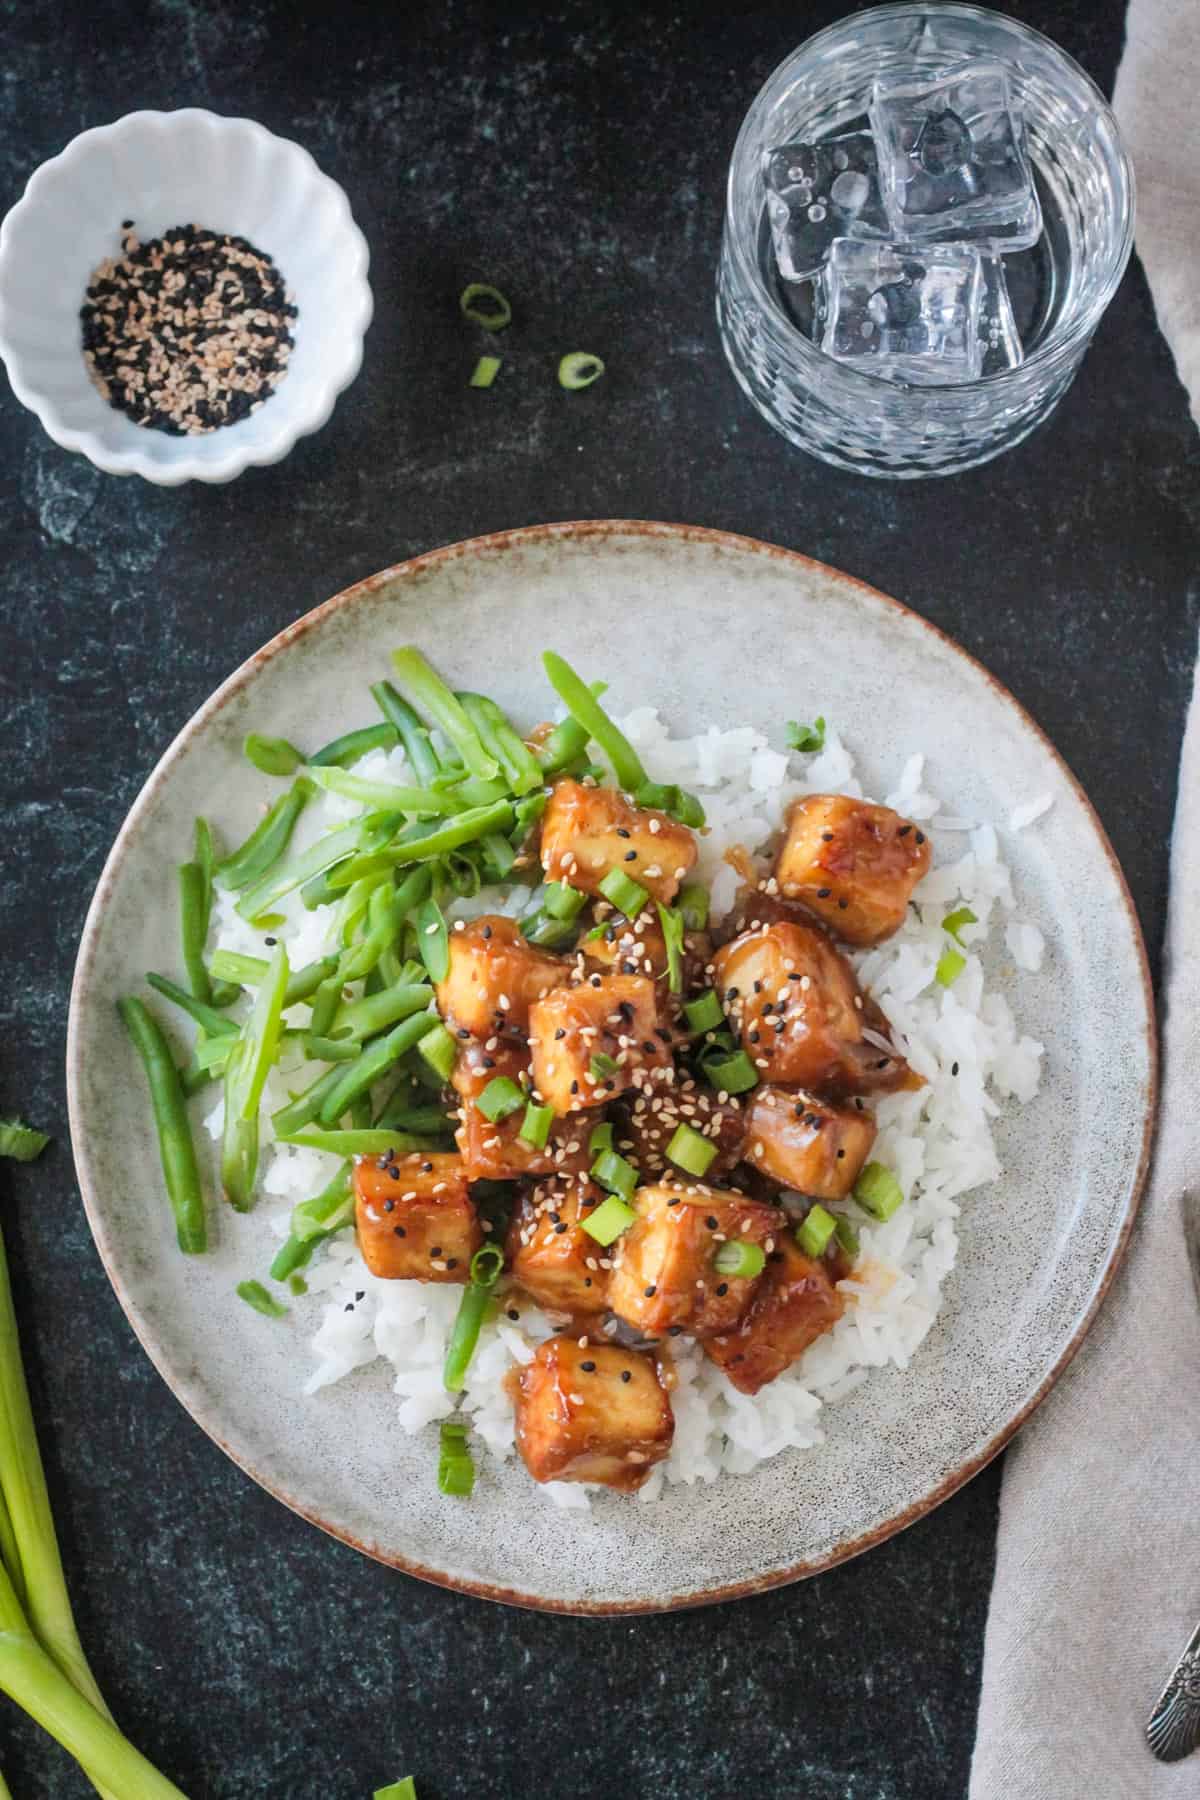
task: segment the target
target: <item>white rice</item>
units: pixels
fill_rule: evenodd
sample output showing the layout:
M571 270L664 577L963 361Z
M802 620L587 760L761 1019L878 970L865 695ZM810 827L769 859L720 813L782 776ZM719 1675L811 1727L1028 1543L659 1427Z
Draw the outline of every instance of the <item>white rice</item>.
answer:
M960 1200L1001 1173L990 1125L1005 1101L1027 1102L1037 1091L1044 1046L1020 1034L1005 997L986 988L978 951L1002 921L1005 946L1017 968L1036 974L1046 949L1041 930L1019 916L994 827L940 813L940 802L924 785L924 757L914 753L906 761L886 802L934 832L961 834L920 885L903 928L888 943L851 959L889 1021L896 1044L928 1085L880 1101L874 1157L895 1171L907 1201L885 1224L856 1215L862 1250L842 1291L848 1303L841 1319L790 1370L753 1397L741 1395L691 1339L676 1340L673 1450L638 1495L653 1502L666 1484L709 1482L723 1474L744 1474L788 1448L808 1450L824 1442L823 1413L880 1368L905 1369L935 1321L946 1279L956 1264ZM375 1279L366 1269L351 1233L330 1240L307 1273L309 1296L296 1302L298 1313L320 1313L309 1340L314 1364L302 1387L308 1395L383 1357L391 1367L398 1428L410 1434L428 1429L457 1405L440 1384L443 1356L461 1295L457 1287ZM761 853L791 798L810 791L862 795L850 752L832 728L819 755L803 759L777 751L752 727L672 739L655 710L641 707L621 723L656 778L700 793L710 826L700 845L698 874L711 884L714 917L728 912L740 880L722 858L735 843ZM461 1402L487 1452L501 1461L515 1454L512 1409L504 1379L555 1328L553 1321L523 1301L519 1325L503 1317L484 1329ZM261 1186L281 1207L271 1224L286 1238L292 1205L320 1190L334 1170L335 1160L311 1150L275 1145L264 1151ZM333 908L309 913L293 895L276 930L295 968L332 948ZM947 912L965 904L978 919L958 932L966 966L949 990L935 980ZM217 902L216 944L261 956L263 939L234 912L232 895ZM357 808L329 794L306 809L297 848ZM531 889L484 893L451 909L456 916L525 910ZM367 777L411 781L401 750L366 757L355 771ZM273 1071L265 1101L268 1112L308 1078L293 1065ZM559 1506L588 1508L588 1489L552 1482L538 1490ZM1044 794L1012 809L1007 829L1019 831L1041 817L1052 801ZM215 1138L222 1128L219 1104L204 1121Z

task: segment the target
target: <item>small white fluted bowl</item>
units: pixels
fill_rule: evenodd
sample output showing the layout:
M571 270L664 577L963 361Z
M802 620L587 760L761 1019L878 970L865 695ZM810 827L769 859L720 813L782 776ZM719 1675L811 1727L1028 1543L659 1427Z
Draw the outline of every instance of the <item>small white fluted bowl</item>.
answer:
M279 462L299 438L320 428L361 366L363 337L372 315L367 243L353 220L346 196L304 149L250 121L187 108L176 112L140 111L79 135L33 175L21 200L0 224L0 352L16 397L34 412L51 438L112 474L136 474L161 485L177 485L192 479L224 483L251 466ZM298 308L288 372L268 399L243 421L200 436L176 437L138 425L109 405L92 383L83 359L79 312L92 269L120 249L122 222L130 218L143 241L187 222L246 238L275 260Z

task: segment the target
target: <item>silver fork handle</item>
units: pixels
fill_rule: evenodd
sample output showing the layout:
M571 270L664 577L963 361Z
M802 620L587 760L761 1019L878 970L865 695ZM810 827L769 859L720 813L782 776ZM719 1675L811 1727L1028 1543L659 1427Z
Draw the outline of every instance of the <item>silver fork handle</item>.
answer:
M1200 1624L1183 1651L1146 1725L1146 1739L1153 1754L1161 1761L1170 1763L1182 1760L1200 1747Z

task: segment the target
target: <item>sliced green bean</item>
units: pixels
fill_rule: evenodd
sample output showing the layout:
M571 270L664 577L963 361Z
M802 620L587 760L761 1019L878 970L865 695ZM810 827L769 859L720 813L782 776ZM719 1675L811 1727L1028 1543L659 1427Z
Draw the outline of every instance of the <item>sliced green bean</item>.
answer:
M500 771L496 760L487 754L461 704L419 650L413 645L392 652L392 661L400 686L412 703L426 714L456 748L470 772L481 779L494 779Z
M352 1164L345 1161L326 1186L315 1196L294 1206L291 1218L292 1235L302 1241L315 1241L348 1221L346 1208L349 1202L349 1218L353 1215Z
M359 1129L317 1129L277 1135L277 1141L304 1148L310 1148L340 1156L399 1154L429 1150L438 1147L427 1138L387 1128L370 1127Z
M277 901L337 864L353 856L360 847L360 826L350 824L327 834L307 850L273 868L254 883L238 903L236 909L241 916L249 920L274 906Z
M430 1021L427 1013L422 1012L400 1022L391 1031L361 1052L356 1061L339 1071L340 1078L324 1099L318 1117L323 1126L332 1128L356 1099L369 1093L371 1086L396 1063L404 1052L413 1047L429 1028Z
M341 1039L333 1039L320 1035L306 1034L305 1039L305 1054L308 1060L329 1063L345 1063L354 1059L359 1053L360 1046L351 1040Z
M196 1156L181 1083L168 1045L155 1019L137 998L125 997L119 1001L119 1011L145 1069L157 1131L161 1165L175 1221L179 1249L188 1254L203 1253L207 1247L205 1211Z
M260 985L269 968L268 960L218 949L211 959L211 973L247 989ZM303 966L289 977L284 1002L285 1009L309 998L326 978L334 974L337 968L338 958L332 955Z
M342 1068L333 1068L318 1078L297 1097L272 1115L272 1127L276 1138L301 1129L317 1117L325 1100L343 1073Z
M232 1050L224 1073L224 1114L221 1155L221 1175L223 1191L228 1202L237 1211L249 1211L253 1204L259 1152L259 1129L257 1116L247 1119L240 1114L241 1097L245 1090L245 1066L248 1060L247 1045L239 1040Z
M370 692L388 721L395 729L417 781L423 784L431 783L441 771L441 763L428 733L411 707L399 696L390 682L383 681L372 685Z
M273 952L267 975L257 995L251 1012L243 1028L236 1083L239 1116L244 1120L256 1119L266 1078L277 1054L282 1028L282 1014L290 970L285 946L281 942Z
M346 733L329 742L308 759L310 767L339 766L345 769L375 749L393 749L399 741L399 734L392 723L380 723Z
M315 790L307 778L301 776L271 808L259 824L239 848L217 865L214 876L227 888L236 891L255 884L255 892L286 850L297 821ZM248 919L268 909L276 894L239 910Z
M420 984L396 986L351 1002L342 1002L332 1020L332 1035L362 1041L418 1012L427 1011L434 996L427 982Z
M402 785L359 777L339 766L321 767L310 765L309 774L317 786L374 809L413 814L452 814L463 810L463 803L446 791Z
M291 776L305 761L303 754L285 738L265 736L257 733L249 733L243 741L243 753L255 768L265 774L278 777Z
M515 731L497 703L487 696L461 690L457 696L486 750L500 765L504 778L513 792L520 795L541 784L542 778L540 767L527 747Z
M565 720L554 726L543 742L534 752L544 777L560 772L586 752L589 734L585 726L571 715ZM598 700L607 690L608 684L602 681L591 683L589 691L592 697Z
M433 832L406 842L398 842L372 856L357 857L338 868L334 878L338 886L348 886L356 879L380 869L387 869L431 860L463 845L480 839L494 830L512 830L513 810L509 801L499 801L461 814Z
M633 792L649 779L635 749L597 701L588 687L565 660L552 651L545 651L542 660L548 679L572 716L605 753L623 790Z
M168 978L149 971L146 976L147 984L191 1016L212 1037L237 1036L239 1028L233 1021L185 990Z

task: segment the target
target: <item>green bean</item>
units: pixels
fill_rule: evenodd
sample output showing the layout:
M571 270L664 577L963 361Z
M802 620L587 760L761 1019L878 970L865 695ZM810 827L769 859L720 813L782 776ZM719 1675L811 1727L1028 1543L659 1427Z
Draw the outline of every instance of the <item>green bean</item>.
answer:
M335 973L320 984L313 996L309 1030L310 1039L329 1035L341 1000L343 984Z
M292 1235L303 1241L315 1241L342 1223L348 1222L344 1211L350 1201L350 1217L353 1210L352 1181L353 1164L344 1161L336 1173L319 1194L294 1206L291 1218Z
M247 988L260 985L269 968L268 960L219 949L214 953L211 964L212 972ZM338 957L332 955L303 966L289 977L283 1005L286 1009L311 996L325 979L336 972Z
M635 749L596 700L590 690L565 660L550 650L543 653L543 665L551 684L578 723L601 748L610 761L622 789L631 793L649 779Z
M331 871L327 869L303 885L300 891L301 901L307 911L315 911L318 907L332 903L340 897L341 890L333 886L330 880Z
M207 1247L205 1212L197 1161L181 1083L169 1048L156 1021L138 999L124 996L119 1003L120 1014L145 1068L157 1130L161 1164L174 1216L179 1249L188 1254L203 1253Z
M359 1129L316 1129L277 1135L277 1141L296 1146L344 1156L366 1155L379 1156L390 1153L397 1155L413 1152L427 1152L439 1146L428 1138L386 1128L370 1127Z
M239 848L217 865L215 875L227 889L238 890L256 883L256 890L286 850L298 819L315 789L305 777L301 777L272 807ZM274 896L246 907L243 916L252 918L269 907Z
M253 1204L259 1149L259 1129L257 1115L248 1119L241 1116L240 1107L245 1085L243 1067L248 1057L247 1045L240 1041L231 1052L224 1074L224 1115L221 1156L221 1179L226 1199L235 1210L243 1212L250 1210Z
M382 811L417 814L451 814L463 810L464 803L447 792L435 789L409 786L357 776L337 766L320 768L310 765L310 776L318 787Z
M384 1128L422 1136L442 1136L451 1131L453 1122L443 1108L432 1106L419 1107L398 1107L385 1109L377 1123Z
M320 1035L307 1034L305 1038L305 1055L309 1060L330 1063L343 1063L353 1060L359 1053L360 1045L350 1040L340 1039L336 1040Z
M159 993L186 1012L212 1037L236 1036L239 1028L234 1022L167 978L153 972L147 972L146 982Z
M194 846L193 861L199 870L199 887L197 917L191 925L203 969L202 955L207 939L211 917L213 893L213 879L216 857L211 829L206 819L198 816L194 823ZM229 1006L238 998L238 987L212 977L211 966L205 973L209 991L204 992L193 983L193 992L213 1005L222 1008ZM191 980L191 969L188 959L188 926L185 920L182 926L184 959Z
M332 1033L362 1041L420 1011L427 1011L433 996L422 969L422 983L390 987L381 992L350 1002L342 1002L331 1020Z
M534 753L544 777L564 771L567 766L586 753L589 736L586 727L573 717L569 717L554 727ZM594 699L599 699L607 690L607 683L600 681L591 684L589 691Z
M238 1076L236 1086L239 1116L247 1120L256 1118L266 1077L277 1054L282 1028L282 1013L290 970L285 946L281 942L274 950L267 975L257 995L251 1012L242 1029Z
M486 750L500 765L505 779L513 793L522 794L541 784L542 778L540 767L527 747L515 731L497 703L488 696L461 690L457 696Z
M319 1112L320 1124L333 1128L355 1099L368 1094L372 1084L392 1066L404 1052L413 1047L429 1028L429 1016L423 1012L404 1020L360 1054L356 1061L339 1072L340 1078L324 1099Z
M250 887L235 908L241 916L249 920L273 906L278 900L323 873L333 865L353 856L360 846L361 827L352 824L328 833L307 850L267 872Z
M499 772L497 762L487 753L461 704L416 647L410 646L392 652L392 662L401 687L413 704L422 709L455 747L471 773L485 780L495 778Z
M370 691L380 709L396 731L403 746L410 765L419 783L430 784L440 771L441 765L428 733L411 707L398 695L390 682L382 681L373 685Z
M243 753L256 769L268 775L280 777L290 776L304 763L305 757L287 740L280 737L270 737L250 732L243 741Z
M289 1133L298 1131L317 1117L326 1098L343 1074L343 1070L335 1067L319 1077L295 1099L272 1115L272 1126L276 1137L282 1137Z
M339 886L348 886L356 879L380 869L387 869L430 860L462 845L479 839L496 829L512 830L513 808L506 800L463 813L431 833L403 842L398 842L372 856L356 857L336 870L335 880Z
M310 767L339 766L345 769L373 750L394 748L400 736L392 723L383 723L358 729L342 735L329 742L308 759Z

